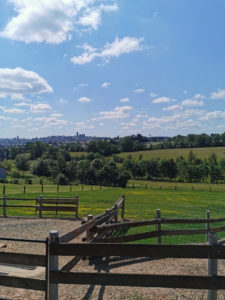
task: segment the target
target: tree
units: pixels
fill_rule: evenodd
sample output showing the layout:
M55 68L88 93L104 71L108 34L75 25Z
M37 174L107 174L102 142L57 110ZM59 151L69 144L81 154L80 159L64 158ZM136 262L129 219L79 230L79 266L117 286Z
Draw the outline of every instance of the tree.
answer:
M29 169L29 155L25 154L18 154L15 159L15 164L18 170L25 171Z
M51 174L50 170L50 166L48 160L41 159L39 160L33 165L32 172L34 175L41 176L50 176Z

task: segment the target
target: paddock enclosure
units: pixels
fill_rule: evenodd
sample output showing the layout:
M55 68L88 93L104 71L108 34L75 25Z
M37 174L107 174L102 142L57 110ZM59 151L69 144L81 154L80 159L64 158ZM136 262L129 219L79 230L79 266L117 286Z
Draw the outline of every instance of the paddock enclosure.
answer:
M125 197L121 196L112 207L101 214L95 216L89 215L84 220L38 219L23 219L22 224L20 219L3 217L0 219L11 234L6 236L7 230L2 229L0 241L0 267L7 264L15 268L19 266L25 270L22 274L17 275L12 272L7 274L0 271L1 296L8 293L8 297L13 296L17 299L21 299L31 293L35 293L36 299L82 299L81 294L95 297L96 286L100 287L98 295L106 293L105 299L111 299L107 294L111 292L115 294L115 299L123 299L123 286L128 286L130 292L134 287L138 295L163 297L164 288L169 289L167 300L178 292L189 295L187 299L205 299L207 292L210 300L215 299L218 290L218 297L225 296L225 276L223 259L225 258L225 249L222 241L218 241L216 232L225 232L225 227L220 224L225 222L225 218L215 219L210 218L210 212L206 212L206 218L192 219L163 219L160 210L156 211L155 219L138 221L127 220L125 212L126 204ZM163 244L163 236L180 235L201 234L205 235L206 244L189 244L185 245ZM127 234L127 228L144 227L147 225L152 229L147 232L136 234ZM204 224L205 229L179 229L179 224ZM151 244L128 244L143 239L153 239ZM172 223L177 225L177 230L167 230L162 227ZM195 265L201 265L201 271L193 272ZM168 264L172 262L175 270L169 272ZM27 278L28 268L36 270L33 275L30 272ZM35 232L35 223L40 223L40 228ZM42 227L41 236L37 234ZM24 232L19 238L20 232ZM218 262L218 273L216 267ZM152 265L154 272L150 269ZM189 270L187 267L190 261Z

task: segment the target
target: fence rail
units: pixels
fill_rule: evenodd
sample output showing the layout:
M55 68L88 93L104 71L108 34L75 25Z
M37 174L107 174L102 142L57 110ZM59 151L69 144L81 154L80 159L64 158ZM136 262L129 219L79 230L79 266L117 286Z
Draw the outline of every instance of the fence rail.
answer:
M44 212L55 212L57 215L59 211L66 212L74 212L74 218L78 218L79 197L77 196L73 198L43 198L42 194L39 198L12 198L6 197L6 195L0 198L0 201L2 201L2 204L0 204L0 208L2 208L2 215L7 218L7 208L33 208L36 214L38 212L40 219L43 215L41 214ZM22 204L13 204L10 202L18 202L20 201L32 201L36 203L35 205L33 204L26 205Z

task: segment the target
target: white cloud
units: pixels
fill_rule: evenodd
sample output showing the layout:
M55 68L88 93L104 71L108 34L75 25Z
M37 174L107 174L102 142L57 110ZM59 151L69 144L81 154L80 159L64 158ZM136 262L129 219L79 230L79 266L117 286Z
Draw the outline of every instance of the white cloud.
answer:
M120 102L125 103L125 102L129 102L131 100L127 97L123 98L122 99L121 97Z
M59 117L62 117L64 115L60 113L53 113L52 115L51 113L51 117L57 117L55 118Z
M161 110L166 111L171 111L183 109L183 106L179 104L174 104L176 105L172 105L167 107L163 107L163 109Z
M136 51L140 51L144 50L144 45L142 44L143 40L143 38L139 38L131 37L128 36L121 39L120 40L117 36L114 41L115 42L110 43L106 43L103 48L104 49L97 49L87 44L85 44L81 47L85 50L84 51L80 56L74 56L71 60L74 64L78 64L80 65L84 64L89 63L95 59L96 57L102 58L105 63L108 63L112 57L118 57L123 54L127 54Z
M33 113L44 113L51 110L52 109L50 105L45 103L41 103L37 104L34 104L30 106L30 111Z
M94 125L89 125L85 122L77 122L76 125L76 127L77 125L76 130L89 129L93 129L94 127Z
M197 94L196 94L192 97L195 99L205 99L205 96L199 93Z
M13 105L17 106L22 107L28 106L29 108L31 105L31 104L23 101L21 102L16 103Z
M112 84L108 82L104 82L101 86L102 88L106 88L110 85Z
M155 99L151 102L155 104L164 103L168 103L172 100L168 97L160 97Z
M81 83L80 82L79 87L87 87L88 85L88 83Z
M221 90L219 90L216 92L212 92L210 98L213 99L220 99L225 100L225 90L219 89Z
M145 91L145 89L139 88L140 89L136 89L135 88L134 93L141 94L139 93L144 93Z
M187 99L182 101L182 105L188 107L199 107L204 105L204 104L203 100L191 99Z
M78 99L79 102L83 102L87 103L91 101L91 98L86 97L82 97Z
M68 121L64 120L58 119L55 117L38 117L40 118L36 118L33 120L39 123L41 123L41 128L56 127L64 127L68 125Z
M158 94L152 92L148 95L152 98L154 98L158 96Z
M13 99L22 100L24 94L38 94L54 92L52 88L47 82L47 81L38 74L36 72L27 70L18 67L14 69L6 68L0 68L0 98L3 98L9 96Z
M24 110L16 108L7 108L0 106L0 111L4 112L2 113L15 114L21 114L25 112Z
M67 104L68 102L68 100L63 99L65 98L60 98L59 103L62 104Z
M199 118L199 120L207 121L210 120L224 120L225 118L225 111L212 111L214 112L209 112L202 117Z
M99 126L103 127L105 125L103 124L105 123L101 122L100 121Z
M121 107L117 106L113 111L105 111L99 112L100 117L98 118L99 120L104 119L109 119L114 120L123 119L129 116L129 114L132 109L132 107L130 106L125 106Z
M82 30L82 28L89 29L94 29L96 30L101 22L102 12L112 12L117 10L118 8L117 4L111 5L99 5L98 0L60 0L54 1L40 0L36 1L28 0L10 0L16 13L16 16L12 17L7 24L4 29L0 34L0 36L14 40L21 41L26 43L35 42L43 42L55 44L58 44L70 39L73 32Z

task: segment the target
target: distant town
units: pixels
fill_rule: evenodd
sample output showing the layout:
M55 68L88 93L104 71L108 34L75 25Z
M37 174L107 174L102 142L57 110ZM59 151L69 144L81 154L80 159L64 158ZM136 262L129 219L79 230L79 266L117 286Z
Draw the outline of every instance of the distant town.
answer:
M87 136L84 134L79 134L77 131L76 135L72 136L50 136L37 138L30 138L32 139L25 138L21 138L18 136L14 138L0 138L0 146L2 147L6 147L24 145L30 142L40 141L51 145L58 145L78 142L82 144L85 144L90 141L101 140L106 140L113 139L115 143L117 140L118 142L122 139L119 136L114 138L106 137ZM151 141L156 138L157 138L158 141L167 139L167 137L145 137L147 141Z

